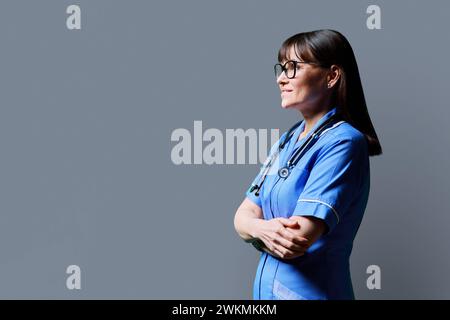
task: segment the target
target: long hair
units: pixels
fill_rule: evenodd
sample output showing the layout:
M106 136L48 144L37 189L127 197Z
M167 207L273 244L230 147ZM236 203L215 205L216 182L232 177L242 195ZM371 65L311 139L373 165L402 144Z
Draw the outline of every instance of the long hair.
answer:
M332 94L332 103L342 115L347 122L364 134L368 144L368 150L370 156L378 155L382 154L382 149L373 125L368 112L358 68L355 56L352 47L346 38L340 33L336 31L327 29L301 33L292 36L284 41L278 53L278 61L287 60L290 48L294 47L295 52L299 59L309 62L314 62L326 68L336 65L340 68L341 74L337 84Z

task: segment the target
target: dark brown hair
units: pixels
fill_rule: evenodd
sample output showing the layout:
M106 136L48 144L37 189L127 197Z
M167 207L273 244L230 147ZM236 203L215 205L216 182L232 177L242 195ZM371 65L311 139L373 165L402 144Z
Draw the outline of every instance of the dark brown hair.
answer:
M326 68L336 65L340 68L341 74L332 96L332 105L337 107L338 110L347 122L364 134L368 143L369 156L379 155L383 152L368 112L357 64L354 53L348 40L340 33L336 31L327 29L301 33L292 36L284 41L278 53L278 62L288 60L289 50L293 47L298 58L308 62L315 62Z

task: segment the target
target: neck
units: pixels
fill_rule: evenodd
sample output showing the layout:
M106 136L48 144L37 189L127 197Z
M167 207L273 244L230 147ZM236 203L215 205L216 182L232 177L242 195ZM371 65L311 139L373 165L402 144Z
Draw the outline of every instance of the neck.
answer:
M320 111L315 113L307 114L303 114L303 117L305 122L305 126L303 131L301 135L303 137L307 135L314 126L329 110L322 110Z

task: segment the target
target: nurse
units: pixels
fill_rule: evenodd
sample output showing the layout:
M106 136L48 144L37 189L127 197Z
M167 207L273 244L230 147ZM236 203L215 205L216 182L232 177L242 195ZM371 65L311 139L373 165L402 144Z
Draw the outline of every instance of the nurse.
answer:
M234 225L237 232L242 239L253 244L261 253L253 288L253 299L354 299L349 263L354 238L361 223L368 199L370 184L369 156L380 155L382 150L368 112L357 65L353 51L347 39L339 32L332 30L319 30L297 34L284 41L278 53L278 62L275 66L276 81L281 92L281 108L297 110L304 120L289 132L282 135L279 141L272 146L269 156L273 163L259 173L235 214Z

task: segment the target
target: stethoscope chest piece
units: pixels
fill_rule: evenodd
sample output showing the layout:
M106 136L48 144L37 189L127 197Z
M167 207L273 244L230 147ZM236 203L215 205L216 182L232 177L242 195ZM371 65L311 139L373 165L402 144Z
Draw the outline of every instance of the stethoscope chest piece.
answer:
M278 174L280 178L286 178L290 175L288 174L290 173L288 168L286 167L282 167L284 168L279 169Z

